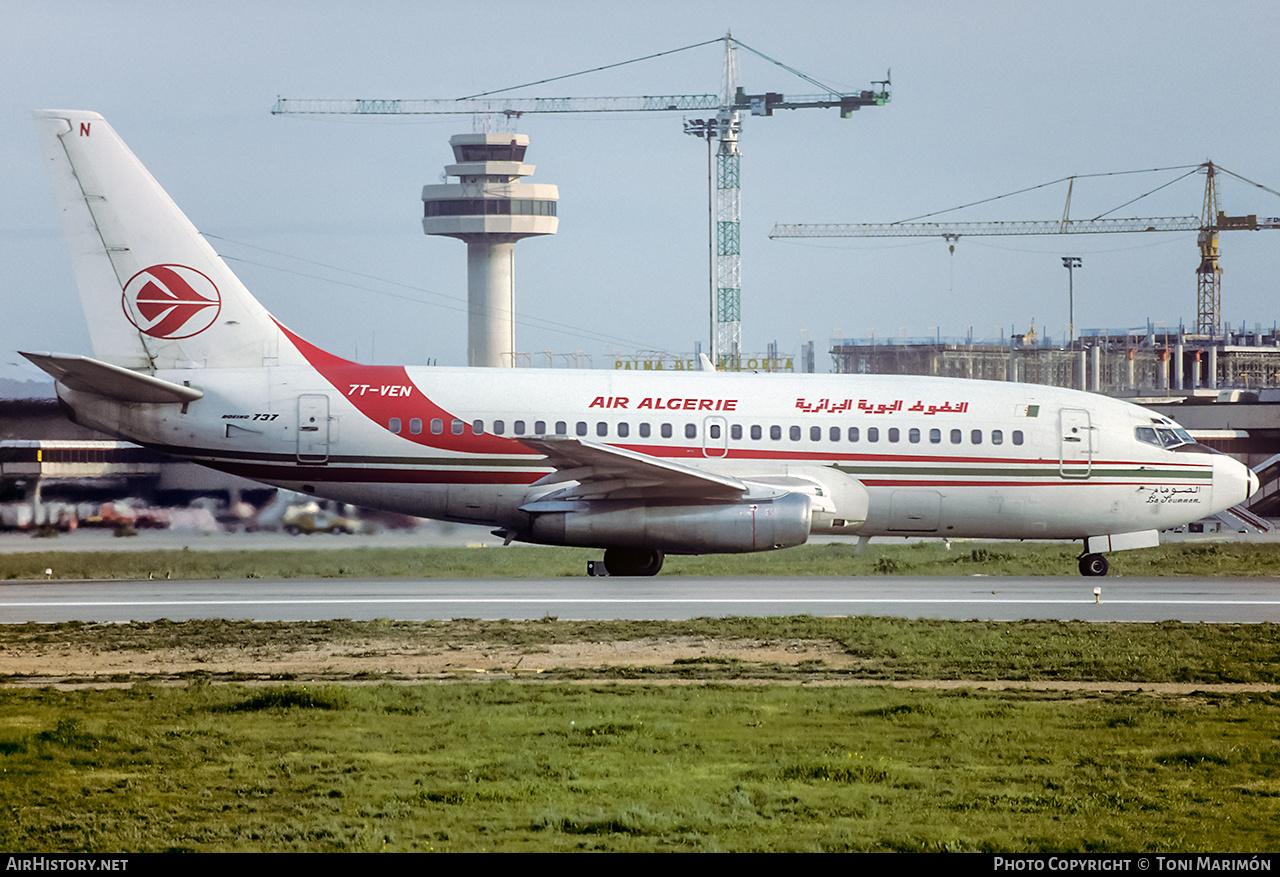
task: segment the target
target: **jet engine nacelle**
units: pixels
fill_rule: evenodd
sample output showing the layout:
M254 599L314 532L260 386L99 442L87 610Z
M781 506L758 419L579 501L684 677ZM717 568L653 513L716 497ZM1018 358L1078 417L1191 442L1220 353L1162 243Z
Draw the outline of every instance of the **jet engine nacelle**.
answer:
M833 467L787 465L785 475L754 476L749 479L752 483L808 496L811 504L811 534L826 534L849 535L857 533L868 517L870 506L870 495L862 482Z
M530 542L587 547L646 547L676 554L741 553L797 546L808 540L811 524L810 497L795 492L765 499L718 504L647 505L633 500L551 501L533 502L522 509L531 514L530 529L519 538Z

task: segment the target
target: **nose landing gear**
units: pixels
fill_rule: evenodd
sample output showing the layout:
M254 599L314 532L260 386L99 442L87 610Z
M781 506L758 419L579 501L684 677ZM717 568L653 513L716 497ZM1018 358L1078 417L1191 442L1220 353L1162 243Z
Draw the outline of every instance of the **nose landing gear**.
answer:
M1080 555L1078 560L1080 573L1084 576L1104 576L1108 573L1109 566L1108 562L1104 555L1096 553L1089 553Z

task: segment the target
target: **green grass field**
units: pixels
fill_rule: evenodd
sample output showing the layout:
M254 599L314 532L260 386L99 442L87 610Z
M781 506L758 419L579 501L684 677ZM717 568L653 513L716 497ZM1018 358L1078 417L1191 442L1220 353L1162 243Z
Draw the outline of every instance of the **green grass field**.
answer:
M1280 626L1246 625L945 622L876 618L825 619L798 617L646 622L499 621L262 623L214 621L0 626L0 655L23 646L42 648L53 666L70 651L275 644L360 643L372 637L426 649L459 642L500 643L535 650L548 643L670 636L832 641L859 660L854 669L746 667L717 659L543 674L538 680L399 684L212 684L202 675L165 687L123 678L120 688L65 690L0 684L0 846L13 851L663 851L1023 851L1269 852L1280 841ZM931 679L1016 679L1037 683L1022 691L932 687ZM1177 693L1160 693L1159 684L1182 682Z
M197 672L172 685L152 684L146 665L111 688L29 688L16 675L0 676L0 843L10 851L735 851L1274 852L1280 841L1280 625L1013 623L800 617L630 621L321 622L293 624L215 621L0 626L0 668L9 650L36 649L55 675L60 655L128 649L244 647L378 642L423 649L492 642L535 650L552 643L672 636L836 643L855 662L840 670L815 662L781 668L717 660L554 670L535 679L402 684L382 678L313 685L280 677L263 684L215 683ZM0 555L0 577L86 579L335 576L578 576L591 552L568 549L339 550ZM670 559L664 575L1076 575L1070 545L932 544L876 546L856 557L847 545L817 545L763 556ZM1114 554L1113 573L1275 576L1278 546L1212 543ZM1018 680L1030 687L1000 691L976 688L978 680Z
M48 568L55 579L125 579L173 577L178 579L338 577L399 578L465 577L536 578L584 575L586 562L603 554L594 549L510 547L506 548L364 548L313 550L204 551L174 550L115 552L33 552L0 555L0 580L43 579ZM859 555L849 543L812 544L782 551L740 555L668 556L662 576L931 575L1079 575L1075 564L1080 546L1066 543L954 542L949 548L939 541L871 546ZM1112 575L1280 576L1280 543L1172 543L1154 548L1109 554Z
M1275 694L1166 698L1141 694L974 693L858 687L498 684L343 687L203 685L111 691L0 690L0 846L11 851L664 851L1022 851L1267 852L1280 845L1280 703Z
M554 644L599 643L683 637L728 641L832 643L853 660L843 670L813 662L790 667L705 660L648 667L603 663L590 669L567 668L548 674L551 679L647 679L718 681L760 680L818 682L929 680L1164 683L1211 685L1226 683L1280 686L1280 624L1203 624L1168 621L1153 624L1042 621L996 622L870 617L823 618L799 616L708 618L681 620L496 620L464 619L430 622L379 620L366 621L270 622L214 620L0 625L0 671L8 653L35 650L54 673L60 656L74 651L96 654L180 649L194 655L230 647L250 656L273 649L304 653L332 643L357 652L376 642L379 651L408 654L446 651L467 644L483 644L534 653ZM145 664L118 682L150 681ZM0 673L0 682L21 683L22 677Z

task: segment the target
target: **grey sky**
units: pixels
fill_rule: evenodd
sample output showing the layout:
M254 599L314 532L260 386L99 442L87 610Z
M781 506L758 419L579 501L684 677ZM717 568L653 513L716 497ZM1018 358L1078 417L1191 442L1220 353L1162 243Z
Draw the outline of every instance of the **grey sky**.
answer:
M985 338L1032 323L1059 339L1067 322L1065 254L1084 258L1075 280L1077 327L1195 324L1195 234L961 239L953 256L939 239L784 242L766 238L775 222L871 222L901 220L1068 176L1213 162L1273 189L1280 189L1280 109L1276 96L1280 5L1273 2L766 2L413 2L0 2L0 272L0 360L21 348L88 353L87 335L28 116L37 107L101 111L264 304L289 326L337 354L379 362L465 363L465 246L421 234L420 186L440 179L451 134L473 130L471 118L272 117L275 97L449 98L596 67L733 33L744 42L841 90L862 90L892 67L893 103L840 119L835 111L807 110L747 119L742 139L743 329L745 349L794 351L806 332L824 348L831 336L965 335ZM531 136L532 181L559 185L560 234L517 245L517 346L537 363L582 349L603 367L613 350L687 352L707 334L706 150L682 131L680 114L525 116L516 129ZM718 92L723 53L713 46L518 93L529 97ZM1273 325L1280 232L1230 232L1222 235L1224 318ZM1167 173L1080 181L1074 191L1072 217L1093 217L1175 177ZM957 221L1060 218L1067 189L1061 185L946 216ZM1199 215L1204 178L1195 175L1113 216ZM813 93L814 87L751 55L739 53L740 79L748 92ZM1280 216L1280 198L1226 177L1218 191L1226 212Z

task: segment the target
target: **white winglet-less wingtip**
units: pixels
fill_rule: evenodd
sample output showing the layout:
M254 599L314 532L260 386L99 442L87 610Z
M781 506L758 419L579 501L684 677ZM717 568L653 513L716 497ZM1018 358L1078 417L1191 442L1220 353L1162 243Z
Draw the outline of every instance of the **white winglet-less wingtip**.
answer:
M1246 466L1197 444L1174 422L1132 404L1094 394L1038 385L902 376L741 375L703 369L679 373L417 368L360 365L318 349L275 320L237 279L101 116L91 112L50 110L36 116L94 346L94 356L24 353L57 380L58 395L75 421L137 443L259 481L363 506L494 527L509 540L602 548L610 574L655 575L665 554L748 552L799 545L815 534L1082 540L1080 570L1089 576L1106 573L1105 551L1158 545L1157 532L1239 504L1258 486Z

